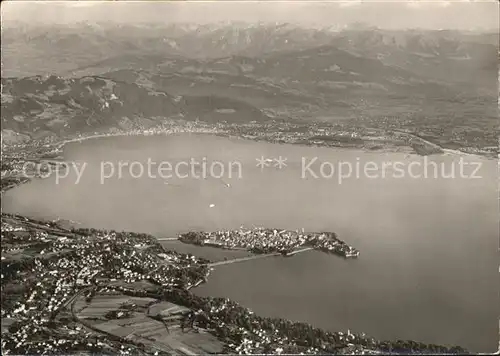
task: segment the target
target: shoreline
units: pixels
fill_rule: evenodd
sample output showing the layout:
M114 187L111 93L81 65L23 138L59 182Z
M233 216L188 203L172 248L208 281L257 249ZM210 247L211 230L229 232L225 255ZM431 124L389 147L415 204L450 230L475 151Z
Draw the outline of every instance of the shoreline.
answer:
M74 138L57 144L57 149L62 150L67 144L102 138L125 137L133 137L138 136L142 137L155 136L167 136L183 134L207 135L224 137L233 140L240 140L259 143L263 142L275 145L289 145L307 147L313 147L337 150L346 151L357 151L365 153L375 153L379 152L388 153L405 153L400 151L390 149L390 148L374 151L364 147L353 147L333 146L321 145L310 143L282 142L275 142L265 139L256 139L242 136L213 132L203 132L180 131L169 133L165 132L153 133L144 132L134 133L124 133L102 134L88 136L81 138ZM469 153L454 149L448 149L409 133L394 131L394 132L406 135L424 141L425 144L433 145L438 149L442 150L442 153L435 153L427 155L419 154L415 152L406 154L412 156L444 156L449 155L470 157L485 160L494 160L498 158L482 155Z
M381 150L374 151L365 147L354 147L319 145L314 144L310 142L305 143L297 142L275 142L266 138L252 138L241 135L236 135L226 132L216 132L212 129L200 128L193 130L192 128L180 127L168 128L162 127L161 129L155 128L140 131L134 130L124 132L102 133L79 137L75 137L68 139L43 144L36 142L43 148L48 149L49 153L36 154L26 157L10 157L9 154L14 153L27 153L24 147L19 148L17 145L2 145L9 149L13 149L13 152L7 152L7 156L2 148L2 160L26 161L55 163L70 163L64 158L63 151L65 146L77 142L81 143L88 140L101 139L120 137L138 137L161 136L183 135L187 134L217 136L226 138L232 140L241 140L254 143L265 143L275 145L288 145L319 148L323 149L363 153L368 154L374 153L397 154L403 154L407 157L446 156L452 155L459 157L471 157L476 159L489 161L498 160L498 158L484 155L471 154L457 150L446 149L429 141L423 139L413 134L396 130L392 131L397 134L401 134L416 138L439 148L443 152L425 155L414 152L409 153L388 148ZM48 178L50 177L26 177L21 175L7 176L2 170L2 179L13 179L18 181L0 189L0 197L8 190L14 189L21 185L29 183L33 180ZM57 159L51 158L44 158L45 155L55 152L58 154Z
M180 130L175 132L163 132L159 133L137 132L115 133L107 134L101 134L69 139L62 142L55 142L44 147L51 148L55 147L56 151L62 151L67 143L82 142L87 140L110 137L133 136L168 136L174 134L184 134L188 133L193 134L202 134L219 135L219 133L213 132L198 132L184 131ZM2 196L5 191L13 189L18 186L29 182L35 179L44 179L40 177L36 177L11 186L1 188ZM197 281L186 288L187 292L194 289L206 281L202 279ZM276 144L265 140L256 140L238 136L233 137L235 138L254 142L259 141L264 141L269 143ZM334 149L343 149L348 150L357 149L347 147L337 148ZM27 216L18 214L19 217L26 218ZM160 240L156 240L156 244L160 244ZM231 135L222 135L225 137L231 137ZM4 214L2 210L2 219L3 221ZM283 144L295 144L293 143L280 143ZM161 246L165 252L165 246ZM304 146L313 146L305 144ZM328 149L333 147L324 147ZM39 159L37 160L43 161L44 159ZM218 246L214 246L212 247L218 248ZM63 156L63 161L66 161ZM31 220L37 220L36 218Z

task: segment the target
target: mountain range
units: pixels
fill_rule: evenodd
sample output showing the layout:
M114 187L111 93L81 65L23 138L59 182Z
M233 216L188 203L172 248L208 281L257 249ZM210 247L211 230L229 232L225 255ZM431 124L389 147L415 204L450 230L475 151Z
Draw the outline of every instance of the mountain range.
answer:
M33 137L64 135L130 125L153 125L159 117L177 117L191 120L240 122L291 119L366 120L372 125L407 126L413 130L442 126L450 140L460 132L470 130L488 137L482 144L491 145L489 132L497 132L497 116L498 34L468 31L385 30L358 24L345 28L306 28L290 24L139 25L110 25L99 23L82 23L69 26L41 25L9 27L2 30L2 128Z

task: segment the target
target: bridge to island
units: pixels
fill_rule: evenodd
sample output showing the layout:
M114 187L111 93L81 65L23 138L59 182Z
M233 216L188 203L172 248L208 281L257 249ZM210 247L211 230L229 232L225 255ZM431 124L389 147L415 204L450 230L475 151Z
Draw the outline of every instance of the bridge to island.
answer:
M209 266L212 267L242 262L253 260L266 258L276 256L286 256L286 257L311 250L314 248L310 247L306 247L308 248L303 248L298 250L292 251L284 255L281 253L276 253L258 254L246 257L239 258L228 260L226 260L210 263Z
M303 248L291 251L285 254L278 252L259 254L254 254L250 256L243 257L218 261L214 262L208 264L209 267L214 267L224 265L237 263L254 260L272 257L281 256L289 257L299 253L309 251L315 249L312 247ZM158 241L179 241L179 238L175 237L165 237L161 238L157 238ZM247 249L241 248L228 249L231 250L245 250ZM215 247L214 245L210 247Z

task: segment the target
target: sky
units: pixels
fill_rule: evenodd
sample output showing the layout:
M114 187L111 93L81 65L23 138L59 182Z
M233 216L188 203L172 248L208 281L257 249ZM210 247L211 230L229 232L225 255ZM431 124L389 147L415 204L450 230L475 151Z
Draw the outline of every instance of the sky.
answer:
M475 29L499 30L499 6L497 1L493 0L476 1L458 0L442 1L438 0L426 1L393 1L360 0L322 2L314 1L214 1L174 1L170 2L156 1L47 1L32 1L8 0L2 2L1 12L3 25L7 25L11 22L18 21L29 23L57 23L64 24L84 21L99 22L134 23L156 22L167 23L180 22L205 23L227 21L262 22L287 22L314 26L345 25L355 22L364 22L382 28Z

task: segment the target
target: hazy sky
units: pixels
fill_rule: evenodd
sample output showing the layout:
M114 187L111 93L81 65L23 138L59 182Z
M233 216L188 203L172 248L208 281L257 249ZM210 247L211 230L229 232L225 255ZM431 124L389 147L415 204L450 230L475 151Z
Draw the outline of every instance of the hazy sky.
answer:
M404 28L465 29L476 28L499 29L499 6L496 0L480 1L465 1L461 0L443 1L438 0L428 1L387 1L381 2L373 0L358 1L354 0L341 2L337 1L324 2L310 1L227 1L204 2L200 1L185 2L135 1L105 1L101 2L87 1L2 1L2 21L6 24L11 21L22 21L30 23L67 23L83 21L138 22L186 22L201 23L225 21L272 22L285 22L324 25L343 25L354 22L361 21L384 28Z

